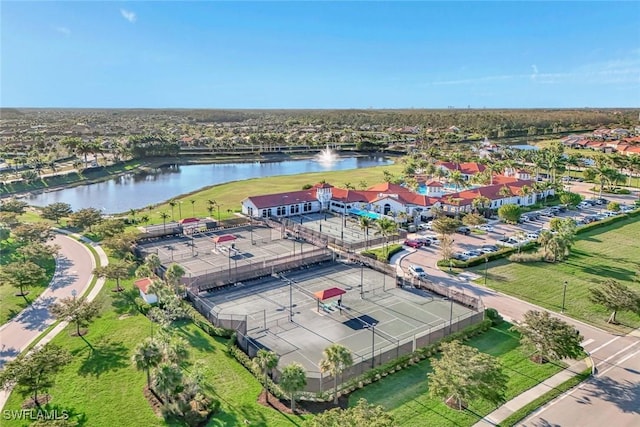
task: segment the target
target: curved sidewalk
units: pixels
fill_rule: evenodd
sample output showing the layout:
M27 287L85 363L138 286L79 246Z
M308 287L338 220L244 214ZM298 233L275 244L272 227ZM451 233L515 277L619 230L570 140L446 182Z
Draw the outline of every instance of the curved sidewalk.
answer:
M76 238L92 246L98 254L100 265L108 265L108 259L103 249L96 243L82 236L62 230L55 230L60 234L56 236L53 243L58 244L61 248L56 259L56 270L54 276L47 289L31 304L10 321L0 328L0 368L6 363L18 356L20 352L40 337L43 331L55 323L55 319L50 314L47 308L58 300L72 296L74 292L79 296L84 295L91 283L94 277L92 272L96 265L95 257L87 247L76 240ZM48 343L67 326L68 322L60 322L37 343L41 345ZM100 277L86 298L91 301L95 299L106 281ZM3 408L10 394L10 391L0 391L0 409Z

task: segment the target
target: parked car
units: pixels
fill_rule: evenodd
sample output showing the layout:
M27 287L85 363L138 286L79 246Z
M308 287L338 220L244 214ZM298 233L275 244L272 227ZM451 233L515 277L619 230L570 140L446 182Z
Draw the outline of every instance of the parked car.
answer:
M480 248L480 252L481 252L485 254L496 252L500 249L495 245L485 245Z
M577 206L579 209L587 209L591 207L593 206L589 203L585 201L581 201Z
M468 235L471 233L471 229L470 228L465 226L460 226L462 227L458 227L456 231L457 232L464 235Z
M426 235L421 239L425 239L429 241L430 241L431 245L438 245L440 244L440 240L434 235Z
M468 256L463 253L455 253L452 257L457 260L463 261L467 261L469 258Z
M430 239L425 237L422 237L414 239L423 245L421 246L425 246L427 247L431 245L432 243Z
M426 223L422 223L418 225L418 229L421 230L432 230L432 221L430 221Z
M404 245L410 247L415 248L419 248L423 246L423 243L417 240L413 239L408 239L404 241Z
M421 267L413 264L409 266L409 270L412 276L418 278L425 278L426 274L425 270Z
M492 225L484 224L482 225L477 226L478 231L479 230L482 230L488 232L492 232L494 231L494 227Z
M530 232L526 234L527 239L532 240L537 240L539 236L538 233L534 232Z

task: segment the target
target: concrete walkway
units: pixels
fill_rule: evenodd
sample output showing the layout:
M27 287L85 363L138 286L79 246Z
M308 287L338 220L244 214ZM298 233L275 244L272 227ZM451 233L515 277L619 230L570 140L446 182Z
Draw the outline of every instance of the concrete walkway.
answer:
M497 425L515 412L556 387L573 377L579 374L589 367L590 363L588 359L573 362L569 367L510 400L475 424L474 427L496 426Z
M56 260L56 270L53 278L48 287L30 306L26 308L10 321L0 328L0 367L6 363L14 359L27 347L39 338L43 331L56 322L50 314L48 307L59 300L73 295L84 296L94 277L92 272L96 265L96 261L90 250L84 245L78 242L75 237L92 246L98 254L100 265L108 265L108 258L103 249L96 243L82 236L62 230L56 230L60 235L56 236L53 242L61 247ZM68 325L68 322L60 322L39 341L37 345L43 345L49 342ZM105 279L99 278L91 291L86 297L90 301L95 299L105 283ZM0 409L3 408L12 390L1 390L0 395Z

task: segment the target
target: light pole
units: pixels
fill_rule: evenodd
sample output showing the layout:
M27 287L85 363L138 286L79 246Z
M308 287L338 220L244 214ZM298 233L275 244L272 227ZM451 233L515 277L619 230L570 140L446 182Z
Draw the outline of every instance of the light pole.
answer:
M375 322L370 325L370 328L372 332L372 370L375 366L375 328L376 324Z
M182 219L181 206L183 202L181 200L178 204L179 210L179 217L180 221Z
M564 313L565 307L566 295L566 291L568 283L567 281L564 281L563 288L563 293L562 304L561 313Z
M364 266L363 262L362 264L361 262L360 279L360 294L362 300L364 297L363 277Z
M487 284L487 278L488 260L488 255L489 254L485 255L485 268L484 283L485 288Z
M71 292L71 294L74 300L76 300L77 292L74 288Z

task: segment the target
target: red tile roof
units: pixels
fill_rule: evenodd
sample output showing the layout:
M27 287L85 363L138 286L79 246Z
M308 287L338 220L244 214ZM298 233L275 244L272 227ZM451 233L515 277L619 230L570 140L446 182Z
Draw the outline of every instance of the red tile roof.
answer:
M474 162L469 162L457 164L452 162L447 162L437 161L436 165L442 166L451 171L458 170L463 174L469 175L473 175L482 172L486 170L486 166L482 164Z
M314 189L291 192L254 196L249 197L246 199L250 201L259 209L268 208L293 204L294 203L300 203L317 201L315 187ZM327 188L326 186L321 188Z
M134 283L134 287L135 286L141 291L145 294L148 294L148 290L149 286L153 283L153 281L150 277L147 277L136 280Z
M314 293L314 294L319 300L323 300L346 294L346 291L340 288L335 287L323 290Z
M387 182L382 182L384 183L377 184L367 189L367 191L382 193L388 193L397 194L402 193L411 192L411 190L407 188L400 185Z

